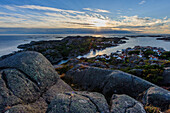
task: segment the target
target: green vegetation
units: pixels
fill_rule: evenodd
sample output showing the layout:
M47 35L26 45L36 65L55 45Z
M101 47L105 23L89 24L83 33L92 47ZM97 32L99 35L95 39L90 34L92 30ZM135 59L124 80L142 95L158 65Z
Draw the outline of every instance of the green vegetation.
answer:
M136 54L138 55L140 52L139 50L135 50L133 51L129 51L128 53L129 55Z
M144 107L147 113L161 113L161 112L160 108L152 106L146 106Z
M159 85L159 82L163 79L162 74L164 70L164 66L154 65L146 65L142 66L137 66L134 68L133 69L141 69L142 70L142 74L139 76L139 75L136 71L132 71L132 69L132 68L121 69L121 70L126 72L129 73L133 74L134 75L138 76L146 80Z
M144 55L146 58L150 58L147 56L152 55L157 55L157 53L151 50L148 50L144 51Z
M56 68L55 70L61 75L66 73L68 71L73 68L73 66L65 65L64 66L60 68Z
M160 58L170 60L170 51L166 51L164 52L163 52L161 56L160 57Z

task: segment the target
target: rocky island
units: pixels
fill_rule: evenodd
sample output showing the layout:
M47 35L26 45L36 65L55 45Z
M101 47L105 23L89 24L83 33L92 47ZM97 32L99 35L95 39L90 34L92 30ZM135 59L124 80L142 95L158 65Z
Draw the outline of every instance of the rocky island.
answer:
M97 50L104 49L107 47L117 46L119 44L125 43L127 42L123 40L127 40L127 38L120 38L116 37L112 38L99 37L85 36L69 36L60 41L59 40L45 41L32 42L28 44L20 45L17 47L24 50L35 51L42 53L52 64L55 64L64 59L67 59L76 57L80 55L83 55L87 53L91 50Z

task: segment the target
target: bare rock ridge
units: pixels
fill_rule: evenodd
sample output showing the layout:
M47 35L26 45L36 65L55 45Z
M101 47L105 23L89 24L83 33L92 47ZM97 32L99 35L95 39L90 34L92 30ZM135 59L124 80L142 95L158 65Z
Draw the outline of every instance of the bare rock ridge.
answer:
M62 113L94 113L98 112L103 113L130 113L146 113L143 106L147 104L162 108L162 110L167 110L170 103L170 92L159 87L144 80L129 74L114 70L107 70L98 68L86 67L85 68L81 65L78 65L66 73L66 78L82 86L86 91L74 91L69 85L59 78L59 76L54 69L52 65L42 54L35 52L29 51L25 51L6 58L0 61L0 112L13 113ZM137 97L141 97L140 94L142 94L142 98L140 99ZM97 91L95 92L88 92L90 91Z
M75 84L77 84L81 86L84 90L91 91L96 91L102 93L109 102L113 94L125 94L130 96L141 101L144 105L152 105L158 107L159 107L163 110L169 109L170 103L170 92L162 88L147 81L140 78L124 72L116 70L100 69L102 68L91 67L80 64L79 64L66 73L66 79L72 80L71 81Z

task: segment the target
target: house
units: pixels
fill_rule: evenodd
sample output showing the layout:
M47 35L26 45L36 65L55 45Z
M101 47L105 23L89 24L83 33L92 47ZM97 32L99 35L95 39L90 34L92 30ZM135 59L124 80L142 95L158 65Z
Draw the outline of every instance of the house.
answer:
M111 57L113 57L117 58L118 56L119 55L114 55Z
M110 60L110 56L106 56L105 60L106 58L106 60Z
M162 54L160 50L157 51L158 56L161 56Z
M125 56L120 56L116 58L118 59L116 60L125 60Z
M159 58L152 55L149 55L150 59L149 57L149 60L156 60L157 62L158 59Z
M140 54L137 56L140 58L144 57Z

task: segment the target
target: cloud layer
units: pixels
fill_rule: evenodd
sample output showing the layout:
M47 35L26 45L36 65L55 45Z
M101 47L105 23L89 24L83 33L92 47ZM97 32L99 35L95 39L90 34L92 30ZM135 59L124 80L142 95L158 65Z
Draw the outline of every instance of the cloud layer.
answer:
M141 5L147 2L145 1L147 0L141 0L143 1L139 2L139 5Z
M55 8L51 7L47 7L35 5L25 5L21 6L13 5L0 5L0 7L2 7L13 12L9 13L3 12L0 12L0 27L7 27L34 28L60 28L89 29L87 28L92 29L102 30L109 29L114 30L138 32L149 33L170 33L170 18L166 17L159 19L148 17L139 17L138 15L132 16L119 16L116 18L110 18L104 14L110 14L111 12L106 10L100 9L83 8L82 11L68 10ZM139 3L142 4L146 2L144 2Z
M107 10L99 9L85 8L82 8L85 10L95 12L107 13L111 13Z

